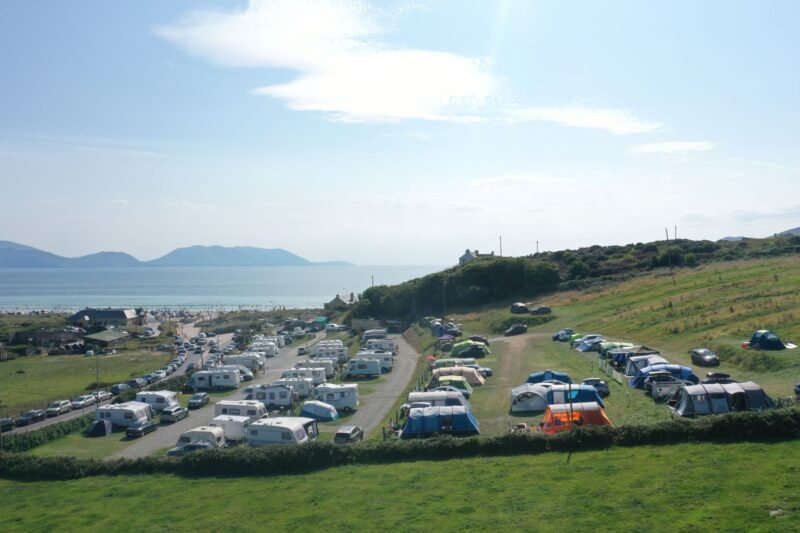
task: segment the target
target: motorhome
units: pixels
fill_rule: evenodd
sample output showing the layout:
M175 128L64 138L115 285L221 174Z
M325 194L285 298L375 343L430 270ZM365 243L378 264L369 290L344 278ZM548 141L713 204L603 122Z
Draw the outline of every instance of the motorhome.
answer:
M315 388L314 395L316 399L322 401L335 407L338 411L349 412L357 409L359 404L358 393L358 384L343 384L339 385L333 384L325 384Z
M177 393L172 391L164 390L159 391L144 391L136 393L136 401L149 404L154 412L160 412L166 408L176 406L178 405Z
M224 430L220 427L200 426L181 434L178 439L176 445L179 446L193 442L207 442L216 447L222 447L225 442Z
M315 387L311 378L282 378L273 382L273 385L282 385L291 386L299 398L305 398L311 395Z
M387 329L371 329L365 331L362 336L362 341L366 342L372 339L381 339L386 338L387 333Z
M336 371L337 363L336 359L318 358L317 359L295 363L295 368L301 369L302 368L324 368L326 378L330 378L334 376Z
M228 389L238 388L240 384L240 375L238 370L226 370L213 369L200 371L193 373L187 383L188 387L194 390L205 390Z
M378 359L381 364L381 370L385 372L391 371L393 367L394 358L391 352L383 350L364 350L358 352L355 356L355 358L364 359Z
M263 403L253 400L223 400L215 404L215 416L225 415L246 416L252 421L258 420L267 414L267 410Z
M275 417L273 418L266 418L253 423L248 428L247 444L251 446L258 446L279 444L300 445L317 440L319 434L316 420L302 417Z
M113 425L121 427L127 427L133 424L133 423L150 419L152 415L152 409L150 405L142 402L133 401L117 404L109 404L98 408L95 412L95 419L110 421Z
M326 369L323 367L306 367L302 368L288 369L283 371L281 375L281 379L296 378L310 378L315 386L326 382Z
M374 358L354 358L349 361L348 367L346 373L346 377L369 377L380 376L382 364L380 359Z
M279 347L276 342L270 341L264 341L251 344L248 348L249 351L260 353L263 353L265 357L274 357L279 355Z
M252 400L259 401L270 410L285 408L292 408L299 399L292 386L280 384L275 384L271 385L262 385L245 388L246 400Z
M396 355L398 349L397 344L393 338L382 338L380 339L370 339L365 342L364 348L368 350L373 350L388 351Z
M340 362L346 361L348 357L348 352L347 347L343 344L341 340L335 340L333 341L321 341L312 346L310 350L310 356L317 358L322 357L335 358Z
M226 415L222 415L214 417L209 424L210 427L218 427L223 429L225 440L238 442L244 440L247 435L247 429L250 423L250 418L246 416Z

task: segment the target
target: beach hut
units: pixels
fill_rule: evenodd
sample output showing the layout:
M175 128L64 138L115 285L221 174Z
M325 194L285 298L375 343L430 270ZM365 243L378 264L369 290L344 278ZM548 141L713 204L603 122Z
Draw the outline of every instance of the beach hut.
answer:
M546 381L558 381L567 384L571 384L572 381L569 375L563 372L548 370L540 372L531 373L525 383L534 384Z
M435 406L431 407L415 408L410 409L406 422L401 433L401 438L421 438L444 434L458 436L468 436L480 434L479 423L468 407L461 406Z
M473 386L481 386L485 384L485 379L475 368L460 366L451 367L435 369L432 374L433 378L438 379L443 376L460 376L466 379L469 384Z
M565 431L569 431L576 427L583 427L591 425L600 426L612 426L611 422L600 405L595 402L581 402L569 404L560 404L548 405L542 420L539 425L539 430L546 434L554 434Z
M699 378L695 375L690 367L674 364L657 363L651 366L645 367L638 371L636 375L629 380L629 387L640 389L644 388L644 382L651 373L656 372L668 372L675 377L695 384L699 383Z
M332 421L339 418L336 408L329 404L320 401L312 400L305 401L299 416L314 419L320 421Z

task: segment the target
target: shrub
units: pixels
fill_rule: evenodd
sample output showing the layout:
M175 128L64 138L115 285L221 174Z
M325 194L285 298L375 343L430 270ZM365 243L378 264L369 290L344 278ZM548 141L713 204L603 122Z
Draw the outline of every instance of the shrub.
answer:
M86 415L76 418L42 427L42 428L22 433L16 433L2 437L2 451L15 453L24 452L52 441L72 433L85 430L90 425L94 418L92 415Z

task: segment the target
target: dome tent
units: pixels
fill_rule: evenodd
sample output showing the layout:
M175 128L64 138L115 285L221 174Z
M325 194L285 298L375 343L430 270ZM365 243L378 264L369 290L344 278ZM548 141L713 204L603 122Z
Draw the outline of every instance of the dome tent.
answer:
M774 332L767 330L758 330L752 335L747 347L755 349L777 351L786 349L787 347L779 337Z

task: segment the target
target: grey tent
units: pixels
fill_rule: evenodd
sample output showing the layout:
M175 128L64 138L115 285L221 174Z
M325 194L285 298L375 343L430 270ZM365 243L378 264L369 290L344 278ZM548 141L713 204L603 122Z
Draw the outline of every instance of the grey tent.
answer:
M779 337L771 331L767 330L759 330L754 333L749 342L749 347L751 348L763 350L784 350L786 347Z
M90 437L97 437L110 435L112 432L112 424L110 420L95 420L86 431L86 435Z
M676 394L673 411L680 416L696 416L712 414L720 414L733 411L762 410L774 407L774 402L766 394L761 386L753 382L744 382L742 383L712 383L684 386L680 388Z

